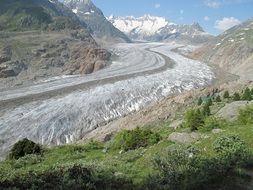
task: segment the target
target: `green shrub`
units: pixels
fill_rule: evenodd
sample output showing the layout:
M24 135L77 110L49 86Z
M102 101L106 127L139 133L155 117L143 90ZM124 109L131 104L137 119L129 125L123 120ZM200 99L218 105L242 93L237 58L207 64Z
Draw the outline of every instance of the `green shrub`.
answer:
M211 131L212 129L216 129L223 128L224 126L224 122L216 118L217 117L209 116L211 117L206 117L204 121L204 126L203 124L202 130L207 131Z
M230 96L228 91L225 91L223 97L224 99L228 99Z
M208 103L204 105L203 110L203 115L206 116L210 116L211 114L210 105Z
M241 98L239 93L235 92L233 96L233 100L235 101L239 101Z
M253 124L253 106L251 105L252 106L247 106L246 108L239 110L239 114L238 119L239 122L246 125L247 124Z
M159 134L157 133L152 132L150 129L145 129L137 128L133 130L125 130L118 134L113 140L113 147L115 148L119 148L125 150L125 151L132 150L142 147L147 147L147 146L155 144L159 142L161 138Z
M104 147L103 143L96 141L95 142L92 138L86 145L85 144L83 148L87 151L92 150L97 150L105 148Z
M249 156L244 145L240 140L230 144L230 139L227 147L226 140L222 139L216 141L219 145L221 142L222 151L219 149L217 153L211 156L209 155L204 155L201 151L184 146L177 146L169 149L168 153L166 155L157 157L154 161L155 168L159 171L159 175L154 175L147 184L148 188L147 189L166 189L189 190L190 189L218 189L219 185L224 185L223 181L236 173L233 171L242 164L247 163L245 158ZM225 144L222 143L225 141Z
M18 159L25 156L25 155L32 154L38 154L42 153L42 149L40 145L35 143L34 142L29 140L26 138L22 140L21 140L14 144L9 154L9 158L12 159Z
M185 120L185 127L187 127L191 129L191 131L199 130L198 129L198 128L203 126L204 122L204 117L201 113L199 109L192 109L188 111L187 111L185 115L184 122Z
M199 106L202 105L203 101L201 97L198 99L198 104Z
M126 176L120 177L115 176L113 171L97 170L96 171L92 169L78 165L75 165L69 168L57 168L44 171L40 172L30 172L24 175L20 176L16 176L9 180L0 181L0 187L3 189L31 189L42 190L46 189L51 190L65 190L72 189L77 190L81 189L90 190L95 190L106 189L104 190L129 189L133 186L132 182L125 177Z
M216 152L220 154L219 156L222 157L224 164L230 164L227 167L243 165L246 165L250 159L250 154L245 144L239 137L235 135L230 135L232 136L224 136L219 138L215 140L213 144L213 148Z
M250 89L247 87L244 92L242 96L242 100L244 100L251 101L252 99L252 97Z
M220 95L218 95L215 100L217 102L221 102L221 98Z
M213 104L212 100L213 99L209 98L206 103L205 105L210 106L214 105Z

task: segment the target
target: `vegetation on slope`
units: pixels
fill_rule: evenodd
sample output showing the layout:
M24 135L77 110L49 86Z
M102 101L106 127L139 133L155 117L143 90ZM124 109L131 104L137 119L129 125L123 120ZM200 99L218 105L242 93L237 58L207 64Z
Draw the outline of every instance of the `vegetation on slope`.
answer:
M214 112L215 108L224 106L226 103L233 102L233 97L221 98L217 101L217 95L202 98L203 102L191 109L198 111L188 111L184 119L183 127L176 129L170 128L170 121L165 121L153 126L146 126L146 129L138 128L132 131L124 131L114 136L110 141L103 143L92 141L86 144L80 145L68 145L56 147L51 149L45 148L41 154L28 154L18 159L7 159L0 163L0 185L3 189L11 188L24 189L32 187L36 189L84 189L180 189L243 189L252 188L250 178L253 156L252 158L253 148L253 119L252 115L253 111L253 106L249 106L240 111L238 120L231 122L215 117ZM185 133L192 133L191 130L204 136L196 142L189 144L182 144L169 140L168 137L172 132ZM210 115L203 114L205 105L210 108ZM247 89L242 93L238 94L240 100ZM201 125L197 124L199 120L201 120ZM213 132L214 129L219 130L219 132ZM212 99L212 104L210 104L210 99ZM197 125L194 129L191 127Z
M0 0L0 30L16 31L39 30L43 29L43 30L47 29L51 30L72 29L76 29L81 27L86 25L79 20L74 13L73 13L57 1L41 0L21 0L23 1L15 0Z

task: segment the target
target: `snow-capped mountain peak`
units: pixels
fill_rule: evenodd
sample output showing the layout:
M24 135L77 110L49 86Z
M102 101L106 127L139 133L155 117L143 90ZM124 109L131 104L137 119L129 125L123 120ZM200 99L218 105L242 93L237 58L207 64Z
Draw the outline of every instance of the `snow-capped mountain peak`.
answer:
M108 19L115 27L128 34L129 33L130 33L133 31L138 31L139 33L147 35L151 35L155 34L158 30L172 23L169 22L169 21L162 17L153 16L149 15L145 15L143 16L138 18L132 17L134 16L118 17L110 16Z
M204 42L211 37L209 34L205 33L201 26L197 22L190 25L178 25L174 23L163 17L153 16L149 15L145 15L141 17L128 16L124 17L119 17L111 16L107 18L114 26L126 34L131 38L135 40L159 41L174 40L187 40L194 41L198 43Z
M120 31L111 24L105 17L103 13L99 8L95 6L91 0L64 0L64 4L76 14L79 18L81 20L87 24L89 28L93 31L93 34L100 38L111 40L121 41L125 42L129 42L131 41L124 33Z

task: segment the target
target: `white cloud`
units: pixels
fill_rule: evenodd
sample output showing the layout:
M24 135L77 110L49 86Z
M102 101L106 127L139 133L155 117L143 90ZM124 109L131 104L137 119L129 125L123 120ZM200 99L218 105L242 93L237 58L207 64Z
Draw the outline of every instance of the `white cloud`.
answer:
M205 5L211 8L219 8L220 7L222 3L220 1L216 0L205 0L204 3Z
M180 11L180 14L184 14L184 10L182 8Z
M155 4L155 8L157 9L161 7L161 5L159 4Z
M215 23L215 28L219 29L220 30L224 31L232 27L241 23L240 20L237 19L233 17L225 17L221 20L217 20Z
M207 16L205 16L204 19L205 21L209 21L211 19Z

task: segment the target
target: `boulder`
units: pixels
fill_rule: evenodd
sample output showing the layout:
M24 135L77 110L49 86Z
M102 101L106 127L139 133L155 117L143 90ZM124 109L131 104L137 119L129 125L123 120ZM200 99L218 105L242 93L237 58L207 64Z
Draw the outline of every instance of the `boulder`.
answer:
M176 129L181 127L183 123L183 121L181 120L174 120L169 126L172 128Z
M196 142L202 138L200 134L195 132L190 133L182 132L184 133L174 132L173 133L169 135L168 140L169 140L176 143L187 144L195 143Z
M225 130L219 129L213 129L212 132L214 134L218 134L224 131Z
M248 105L253 104L253 101L235 101L237 102L233 102L226 105L217 112L216 116L220 117L221 118L225 119L229 121L235 121L239 115L239 110L246 107Z
M5 78L17 76L21 71L27 69L26 65L23 63L19 61L8 61L6 62L0 66L0 78Z
M106 66L106 62L104 61L99 60L95 62L94 67L94 71L93 69L94 72L104 68Z
M6 47L1 50L0 51L0 64L4 63L11 60L12 52L11 47L8 46Z

